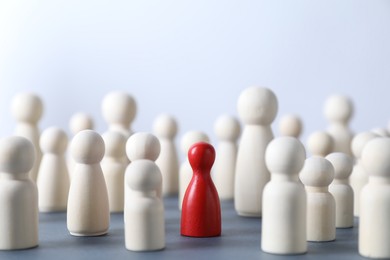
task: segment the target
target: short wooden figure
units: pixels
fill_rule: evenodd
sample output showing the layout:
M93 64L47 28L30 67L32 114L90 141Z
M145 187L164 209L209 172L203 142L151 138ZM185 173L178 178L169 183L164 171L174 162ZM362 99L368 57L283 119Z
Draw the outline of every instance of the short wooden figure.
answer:
M314 242L322 242L335 240L336 234L336 230L335 221L336 217L335 212L336 207L335 204L335 200L332 194L328 191L328 187L333 180L334 176L334 170L333 166L329 161L321 157L315 156L306 159L304 166L300 173L300 179L305 186L307 194L307 240Z
M47 212L66 211L67 205L68 195L70 184L69 175L65 158L65 153L68 143L68 139L66 133L61 129L57 127L50 127L43 132L40 139L40 146L43 153L42 159L40 165L37 183L39 194L39 212Z
M235 117L227 115L222 115L216 120L214 127L214 131L219 141L216 154L216 158L212 173L212 177L220 198L222 200L230 200L234 198L234 186L235 172L237 153L237 141L240 134L241 129L240 125L238 121Z
M276 96L270 89L261 87L251 87L244 90L240 95L237 104L238 115L244 124L243 130L239 144L236 164L234 206L236 211L240 216L255 217L261 217L263 188L270 179L270 174L265 164L265 151L268 144L273 138L273 133L270 126L276 116L278 108L278 102Z
M113 91L107 94L106 94L102 102L102 114L104 119L109 126L109 130L113 131L117 131L123 134L127 139L133 132L131 125L136 115L136 103L134 98L129 94L125 92L121 91Z
M159 155L161 150L161 146L159 141L157 137L150 133L144 132L139 132L134 134L127 140L126 145L126 150L127 158L132 162L139 160L151 160L154 164ZM160 199L162 196L162 183L163 181L161 177L161 183L157 187L157 195Z
M105 145L105 153L103 158L101 162L101 165L107 188L108 194L110 212L124 212L124 201L125 171L128 164L125 158L126 137L118 132L114 131L108 131L102 135Z
M353 159L348 155L343 153L337 152L339 153L332 153L327 156L326 159L331 162L334 168L334 175L335 177L329 188L330 193L332 194L335 200L336 204L336 228L349 228L353 227L354 221L353 206L354 196L352 187L349 184L349 178L351 174L353 167Z
M353 116L354 110L353 104L351 99L345 96L339 95L333 95L328 97L325 103L324 108L324 114L329 123L328 132L332 137L334 141L334 152L342 152L352 156L351 147L351 142L354 134L349 128L349 122Z
M270 142L266 151L266 164L271 173L271 179L264 188L263 199L262 232L261 237L261 249L267 253L278 254L301 254L307 252L306 229L306 194L304 186L299 182L298 175L305 162L305 149L298 139L291 137L279 137Z
M162 200L157 197L156 191L161 183L161 173L157 165L151 160L140 159L132 162L126 169L126 187L129 191L126 192L125 236L125 242L127 250L136 251L149 251L160 250L165 247L165 235L164 212L164 208Z
M354 216L359 218L360 212L360 201L361 191L368 182L368 173L362 164L361 159L361 155L364 148L367 143L373 139L379 137L377 135L371 132L363 132L358 134L353 138L351 146L353 154L355 157L356 162L353 168L352 173L349 179L350 180L350 184L354 192Z
M92 130L83 130L74 137L71 143L71 153L76 163L74 170L69 192L67 211L67 227L71 235L78 236L98 236L106 234L109 228L110 217L108 195L105 181L100 163L104 155L105 148L103 139L98 133Z
M164 196L173 195L177 195L179 187L179 162L178 155L175 143L175 138L177 134L178 128L177 123L174 117L166 114L162 114L155 119L153 127L155 135L159 138L161 149L160 154L155 163L159 166L163 177L162 193Z
M190 131L185 133L181 140L181 144L182 152L186 155L183 163L181 164L179 172L179 193L178 206L181 211L182 205L184 195L193 175L192 169L188 160L188 156L187 156L189 149L194 143L201 142L209 142L209 137L204 133L200 131Z
M26 138L31 141L34 146L35 150L35 157L34 164L29 174L32 180L36 183L40 163L42 154L40 148L39 144L40 132L38 127L38 123L42 116L43 112L43 103L40 97L33 93L24 92L18 94L13 98L11 106L11 111L13 115L17 122L16 128L14 134L18 136L22 136Z
M0 140L0 250L9 250L30 248L38 246L38 193L36 185L28 175L34 164L35 152L34 146L30 141L23 137L14 136L5 138Z
M297 138L299 138L302 132L303 126L301 118L299 116L291 114L287 114L282 117L279 121L279 132L281 136L289 136Z
M320 131L316 131L309 135L307 142L307 149L309 153L313 156L317 156L324 157L333 152L334 148L334 141L331 135L326 132Z
M390 248L389 244L390 238L390 153L390 138L375 138L367 143L362 152L361 159L364 167L369 175L368 183L364 186L361 192L360 202L359 237L359 253L363 256L373 258L390 258Z
M220 203L217 191L210 176L210 172L215 159L215 151L212 145L204 142L194 143L188 151L188 158L193 170L193 176L187 189L183 201L181 219L181 235L193 237L212 237L221 235L221 212Z

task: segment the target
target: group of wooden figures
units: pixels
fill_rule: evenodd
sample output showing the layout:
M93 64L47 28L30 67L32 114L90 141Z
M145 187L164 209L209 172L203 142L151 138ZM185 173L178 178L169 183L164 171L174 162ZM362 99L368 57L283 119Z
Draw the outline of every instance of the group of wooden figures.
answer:
M221 235L221 216L220 199L233 199L237 214L244 217L262 217L261 250L274 254L301 254L307 252L307 241L322 242L336 240L336 228L352 228L355 217L359 217L359 253L367 257L390 258L389 240L390 236L390 138L380 136L372 131L353 136L347 125L353 113L351 101L342 96L331 96L325 106L325 115L331 124L327 132L316 132L309 136L306 149L299 140L302 124L298 117L288 116L280 120L280 137L275 138L270 127L277 114L278 105L276 96L269 88L253 87L244 90L238 99L237 110L243 125L242 134L239 121L230 116L222 116L216 121L215 132L219 140L216 152L205 132L190 131L182 137L181 147L187 158L180 167L173 139L177 132L177 124L173 117L166 115L158 117L154 124L154 134L143 132L133 133L130 127L136 112L135 100L129 94L122 92L110 92L103 100L102 113L110 129L101 135L94 131L92 119L83 114L75 114L70 123L73 136L67 155L67 134L58 127L49 127L40 135L37 124L42 115L43 105L39 97L30 93L17 94L12 103L12 113L18 122L15 135L0 140L0 250L8 250L34 247L38 245L38 212L67 211L67 229L74 236L99 236L107 233L110 225L110 212L124 212L125 247L133 251L153 251L165 248L165 232L163 196L177 194L181 213L181 235L195 237L211 237ZM307 159L306 150L313 155Z

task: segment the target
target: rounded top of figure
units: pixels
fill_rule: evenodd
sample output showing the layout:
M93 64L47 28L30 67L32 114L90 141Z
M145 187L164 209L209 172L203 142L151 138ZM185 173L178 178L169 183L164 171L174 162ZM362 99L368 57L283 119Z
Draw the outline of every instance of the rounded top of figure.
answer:
M172 139L176 136L178 129L178 127L177 122L173 116L166 114L160 114L155 120L153 126L153 130L156 136L162 138Z
M363 149L361 157L362 163L369 176L374 176L390 178L390 138L385 138L379 137L369 141Z
M198 171L198 170L202 173L210 173L210 171L215 160L215 151L214 147L210 144L205 142L197 142L190 147L188 151L188 159L191 166L194 171Z
M241 92L238 101L237 105L238 113L240 117L244 124L253 125L270 125L275 118L277 113L278 107L278 103L277 98L273 92L270 89L262 87L250 87Z
M356 158L360 160L363 149L367 143L373 139L378 137L377 135L371 132L363 132L354 136L351 143L351 148L352 152L355 157Z
M127 186L136 191L148 192L157 190L158 187L162 181L162 176L159 168L153 161L141 159L131 163L128 167L126 171L125 177Z
M334 178L334 168L331 162L324 158L315 156L307 159L306 160L302 170L301 171L299 177L302 182L305 186L318 187L325 187L330 185Z
M313 133L308 137L307 146L307 150L309 151L311 155L324 157L330 153L333 152L334 146L334 141L332 137L332 136L325 132L321 131L317 131Z
M23 137L17 136L13 136L0 139L0 172L6 173L19 174L25 174L29 172L32 168L34 163L35 157L35 150L33 144L27 139Z
M20 93L14 96L12 100L11 109L12 113L14 117L17 121L27 122L32 124L36 124L41 119L43 112L43 103L40 97L34 93L24 92L25 93Z
M268 169L272 174L280 174L289 175L298 174L302 168L304 164L306 156L305 148L299 140L293 137L287 136L282 137L278 137L272 140L268 145L266 149L265 156L265 162Z
M241 127L239 122L235 117L228 115L220 115L215 122L214 127L214 131L218 139L222 140L233 141L237 141L241 131Z
M61 128L57 127L50 127L46 129L42 132L42 133L39 141L42 152L46 153L61 154L65 153L68 143L68 138L65 132Z
M119 124L127 127L131 127L130 126L136 115L136 103L135 99L131 95L126 92L122 91L114 91L105 95L105 96L102 102L102 113L103 117L108 124Z
M75 113L70 119L69 123L69 127L72 134L75 135L79 132L83 130L89 129L93 130L94 126L94 123L92 117L89 115L88 114L79 112L80 113Z
M100 162L104 156L105 148L104 142L102 138L98 133L93 130L82 130L73 137L70 148L71 154L74 160L79 163L90 164L95 164Z
M125 136L118 132L114 131L106 131L102 136L105 146L105 152L104 156L109 157L118 158L122 158L125 156L126 146L126 142L127 140Z
M285 115L280 119L279 124L279 131L281 136L289 136L297 138L301 135L302 130L303 126L302 125L302 121L299 116L290 114L291 115Z
M184 134L181 140L181 148L184 154L187 154L189 149L194 143L201 142L205 142L209 143L210 141L208 136L204 132L198 131L189 131Z
M144 132L139 132L134 134L127 140L126 147L126 152L128 159L132 162L136 160L145 159L155 161L158 157L160 153L160 143L157 137L152 134Z
M389 137L389 134L386 129L381 127L376 127L378 128L374 128L370 131L380 137Z
M332 153L324 158L331 162L334 168L334 178L337 179L348 179L352 172L353 168L354 162L352 157L344 153L339 152L333 153Z
M333 95L329 97L328 97L326 101L325 100L324 110L324 114L327 120L331 122L337 122L348 123L352 117L354 112L354 109L352 100L346 96L340 95Z

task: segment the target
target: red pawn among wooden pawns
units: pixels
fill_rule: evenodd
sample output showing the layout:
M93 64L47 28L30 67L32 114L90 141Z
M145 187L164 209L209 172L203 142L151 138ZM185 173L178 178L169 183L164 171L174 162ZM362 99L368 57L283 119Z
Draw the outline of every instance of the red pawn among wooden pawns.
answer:
M199 142L192 145L188 152L188 158L193 171L193 175L185 193L182 206L181 221L181 235L193 237L212 237L221 235L221 211L219 197L217 191L211 178L210 172L215 159L215 151L212 145L204 142Z

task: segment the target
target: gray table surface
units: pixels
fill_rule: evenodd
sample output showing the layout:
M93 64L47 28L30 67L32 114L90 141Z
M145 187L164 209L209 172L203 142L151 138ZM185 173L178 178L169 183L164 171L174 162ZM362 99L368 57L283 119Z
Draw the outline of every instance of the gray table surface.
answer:
M164 198L166 221L166 247L163 251L149 252L132 252L125 249L124 242L124 233L123 214L111 214L111 223L108 235L97 237L75 237L70 235L66 226L66 213L40 213L39 233L40 237L39 246L33 249L10 251L0 251L0 259L110 259L187 259L271 259L328 259L332 258L339 259L366 259L359 256L357 248L358 223L355 219L355 227L350 229L338 229L336 241L321 243L308 243L308 254L291 256L281 256L268 254L261 251L260 244L261 220L257 218L247 218L239 217L234 210L233 201L222 202L222 236L214 238L193 238L180 236L180 213L177 206L177 198Z

